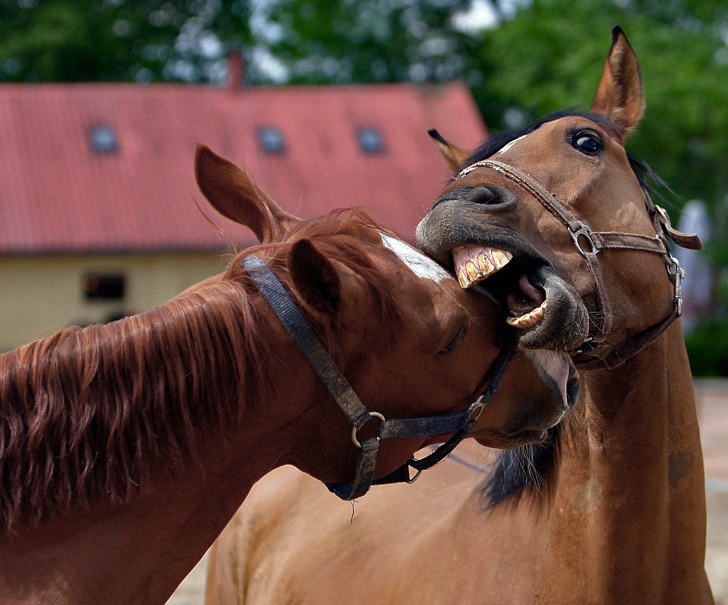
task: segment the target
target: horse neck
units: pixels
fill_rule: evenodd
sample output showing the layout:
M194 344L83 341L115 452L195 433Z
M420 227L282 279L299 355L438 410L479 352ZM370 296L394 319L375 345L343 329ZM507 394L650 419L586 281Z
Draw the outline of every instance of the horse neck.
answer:
M594 594L599 594L598 582L603 583L601 594L652 595L643 602L692 602L704 590L705 508L703 464L692 380L680 323L674 325L655 343L615 370L592 372L586 375L586 392L577 418L560 450L555 506L559 513L554 530L572 543L581 542L574 552L593 566Z
M34 407L64 405L67 409L38 420L38 433L15 448L35 446L31 466L49 465L36 478L30 494L20 498L11 532L0 538L0 600L92 603L109 602L163 602L209 547L245 497L253 483L278 464L280 442L292 442L292 417L300 413L292 403L285 414L268 412L271 401L250 402L249 365L259 378L284 368L291 340L277 326L257 326L275 353L246 363L240 346L229 337L219 348L210 348L187 333L187 345L175 351L155 345L142 355L139 339L147 340L146 323L129 319L113 325L75 332L69 331L1 357L0 404L7 408L34 376L39 384L51 384L75 369L74 359L83 358L88 369L69 378L61 399L36 391ZM120 418L103 419L104 381L112 381L112 373L129 378L114 388L136 402L132 408L118 409ZM170 313L179 307L179 300L152 313L156 344L172 341ZM4 475L3 493L19 489L24 473L11 474L21 455L9 450L0 459ZM89 433L69 431L60 441L67 453L54 452L59 446L47 437L74 425L73 414L85 418ZM2 422L33 425L20 416L34 413L30 404L22 409L5 409ZM71 494L51 493L51 507L43 510L41 502L51 483L72 486ZM186 314L204 322L203 300L196 294L200 309L186 308ZM60 459L72 460L89 458L81 468L60 468ZM249 310L261 323L268 324L267 304L258 312ZM178 408L154 408L165 394ZM298 380L295 391L306 400L308 384ZM126 476L110 473L107 467L122 466ZM279 388L275 395L295 400L293 394ZM123 451L114 434L120 432L119 443L132 444L132 451ZM177 375L187 379L185 387L172 382ZM192 429L190 435L171 435L171 431ZM201 393L231 400L216 403ZM186 396L190 405L174 398ZM264 400L270 394L257 390ZM199 368L203 356L209 363ZM32 474L26 463L22 472Z

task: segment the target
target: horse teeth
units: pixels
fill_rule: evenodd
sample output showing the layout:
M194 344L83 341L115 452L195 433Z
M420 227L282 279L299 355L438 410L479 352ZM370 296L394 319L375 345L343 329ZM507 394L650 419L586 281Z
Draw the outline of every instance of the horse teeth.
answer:
M530 312L518 317L510 317L506 319L507 324L519 329L527 329L532 327L539 323L544 318L547 305L545 300L540 306Z
M464 289L470 286L471 284L465 271L462 267L458 270L457 274L459 285Z
M453 249L453 262L455 266L458 280L462 288L467 288L492 275L508 264L513 257L513 253L489 247L477 247L473 246Z
M497 270L501 269L510 262L513 257L513 254L507 251L497 249L493 249L492 253L494 260L494 264Z
M480 253L477 258L479 268L483 276L486 277L490 275L496 271L494 264L490 261L485 253Z

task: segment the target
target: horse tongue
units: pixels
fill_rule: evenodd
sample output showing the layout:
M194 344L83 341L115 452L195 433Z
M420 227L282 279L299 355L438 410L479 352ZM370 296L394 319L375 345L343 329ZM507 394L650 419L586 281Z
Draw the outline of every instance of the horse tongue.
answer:
M565 409L569 407L567 391L567 387L570 374L570 365L566 356L551 352L545 351L538 351L537 357L539 365L539 370L547 383L551 383L560 395L563 405Z

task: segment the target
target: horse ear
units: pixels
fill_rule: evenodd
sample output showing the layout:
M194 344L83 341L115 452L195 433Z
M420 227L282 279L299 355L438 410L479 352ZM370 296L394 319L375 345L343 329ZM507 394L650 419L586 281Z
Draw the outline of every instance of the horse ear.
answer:
M283 210L258 187L246 173L231 162L213 152L205 145L197 144L195 158L195 173L198 186L213 208L228 219L248 227L252 230L260 242L267 243L277 240L295 224L301 220Z
M432 129L427 132L435 143L443 157L453 173L456 174L460 171L462 165L471 155L469 152L450 143L442 137L436 129Z
M345 319L342 315L346 309L361 309L369 290L364 280L351 270L337 261L327 258L315 245L311 240L303 239L294 243L289 252L287 260L289 274L301 305L317 318L340 321Z
M592 113L603 115L616 122L624 128L623 139L637 126L645 110L645 101L639 65L637 58L623 31L618 26L613 29L613 39L612 46L606 60L602 77L591 108Z

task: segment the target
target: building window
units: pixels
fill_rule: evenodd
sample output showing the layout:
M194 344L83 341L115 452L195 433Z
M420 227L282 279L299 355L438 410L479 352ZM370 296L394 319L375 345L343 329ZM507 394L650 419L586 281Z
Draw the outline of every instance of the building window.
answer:
M88 273L83 276L82 283L82 287L85 299L89 301L118 301L123 299L125 294L125 276L122 274L110 274Z
M380 131L373 127L362 127L357 129L356 136L360 148L364 153L371 154L376 154L384 152L384 144L383 137Z
M266 126L257 128L257 136L260 147L264 152L272 154L282 154L285 150L285 140L281 131L274 127Z
M111 126L105 125L98 125L91 128L90 133L90 140L92 149L98 153L112 153L118 151L118 138L116 132Z

